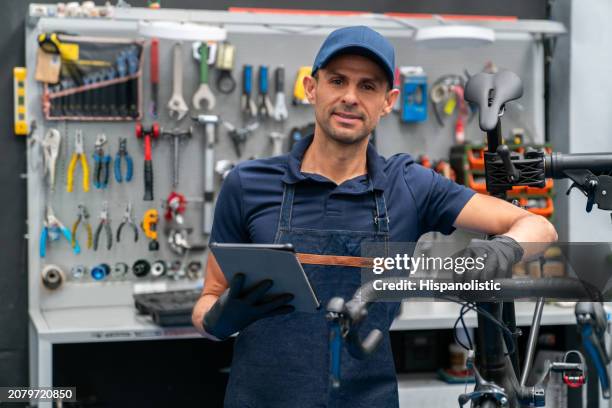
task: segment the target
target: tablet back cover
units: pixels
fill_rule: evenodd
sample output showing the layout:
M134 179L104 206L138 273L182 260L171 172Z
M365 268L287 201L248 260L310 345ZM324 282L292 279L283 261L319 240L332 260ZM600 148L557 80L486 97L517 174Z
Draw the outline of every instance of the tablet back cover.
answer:
M254 284L265 279L271 279L274 283L268 294L292 293L294 298L290 304L294 306L297 311L314 313L320 305L300 264L297 260L294 252L274 249L256 248L246 248L210 247L228 283L235 274L240 272L246 274L245 288L249 288Z

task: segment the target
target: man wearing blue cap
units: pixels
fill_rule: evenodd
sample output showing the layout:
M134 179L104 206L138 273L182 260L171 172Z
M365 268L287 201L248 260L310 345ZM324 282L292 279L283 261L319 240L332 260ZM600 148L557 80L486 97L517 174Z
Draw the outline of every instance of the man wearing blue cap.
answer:
M507 276L524 253L518 242L548 242L556 240L556 232L548 221L498 199L474 193L415 163L408 154L399 154L386 159L378 154L368 139L381 117L390 114L399 92L393 88L394 50L389 41L370 28L359 26L339 29L331 33L323 43L314 61L312 75L304 79L305 92L315 111L315 134L298 142L288 155L240 163L227 177L218 198L210 241L234 243L292 243L297 252L325 256L359 257L362 243L416 242L422 234L435 230L448 235L457 227L498 235L493 239L482 243L490 255L487 262L496 273ZM192 312L194 325L209 336L224 339L239 331L225 401L226 407L398 407L397 381L387 331L400 306L396 303L377 303L370 309L363 333L378 327L385 335L382 344L369 359L357 360L342 352L342 387L333 391L329 384L328 330L324 307L317 314L295 312L288 304L293 297L289 294L271 298L264 296L274 283L265 280L249 288L243 288L244 276L238 275L228 286L213 256L209 255L203 295ZM355 266L303 265L311 284L323 307L334 295L349 299L360 284L360 270Z

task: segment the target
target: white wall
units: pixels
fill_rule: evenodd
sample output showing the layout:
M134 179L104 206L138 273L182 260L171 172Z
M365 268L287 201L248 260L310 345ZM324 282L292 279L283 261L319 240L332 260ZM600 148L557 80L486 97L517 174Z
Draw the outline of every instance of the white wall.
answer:
M571 44L570 73L569 146L570 153L593 152L612 152L612 27L609 22L612 18L612 2L608 0L572 0L570 39ZM595 241L612 242L612 225L609 213L595 209L588 215L585 211L586 198L575 190L570 197L568 231L570 241ZM553 86L564 86L560 82ZM565 194L558 190L556 194Z

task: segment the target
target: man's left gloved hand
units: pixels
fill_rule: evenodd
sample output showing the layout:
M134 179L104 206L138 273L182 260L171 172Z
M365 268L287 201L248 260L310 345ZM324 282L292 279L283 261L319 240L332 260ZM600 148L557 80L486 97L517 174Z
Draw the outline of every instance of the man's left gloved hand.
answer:
M453 280L460 282L464 282L477 279L481 281L498 278L511 278L513 265L520 261L523 257L524 251L520 244L512 238L502 235L494 237L490 240L473 239L467 247L454 255L455 259L462 257L465 258L481 258L482 263L476 262L473 267L468 268L462 273L458 273L456 267L453 275ZM484 264L483 268L479 267Z

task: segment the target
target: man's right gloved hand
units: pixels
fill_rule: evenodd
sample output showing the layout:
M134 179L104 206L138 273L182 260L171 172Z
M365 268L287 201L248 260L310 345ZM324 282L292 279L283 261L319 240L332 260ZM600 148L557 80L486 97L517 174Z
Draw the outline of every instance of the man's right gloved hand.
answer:
M204 328L206 332L222 340L243 329L253 322L259 319L276 315L289 313L294 311L294 307L286 304L295 297L291 294L282 294L271 297L265 295L273 285L273 280L264 280L257 283L250 288L244 290L245 275L238 273L233 278L228 288L205 315L203 321Z

